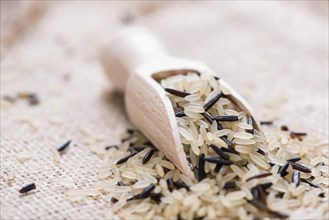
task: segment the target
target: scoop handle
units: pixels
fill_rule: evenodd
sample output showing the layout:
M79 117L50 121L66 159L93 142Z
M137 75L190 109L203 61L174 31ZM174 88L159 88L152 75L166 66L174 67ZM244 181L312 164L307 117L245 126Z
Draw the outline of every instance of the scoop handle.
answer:
M123 92L125 88L127 80L129 79L130 74L134 73L137 68L152 62L168 55L166 50L160 41L149 31L146 28L134 26L136 27L129 27L121 31L116 35L114 37L107 48L104 49L102 53L102 62L106 73L109 77L113 84L114 89L120 92Z

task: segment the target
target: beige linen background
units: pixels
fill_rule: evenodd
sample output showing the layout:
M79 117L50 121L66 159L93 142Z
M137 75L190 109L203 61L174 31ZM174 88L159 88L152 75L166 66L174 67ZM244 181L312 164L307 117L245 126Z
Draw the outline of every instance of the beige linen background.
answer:
M99 49L121 28L132 23L145 25L163 40L172 54L183 57L197 59L204 61L244 96L263 120L275 120L276 125L287 124L293 130L304 131L328 136L328 1L296 1L292 2L278 1L238 1L180 2L170 1L166 2L72 1L22 2L17 5L1 0L1 96L12 95L25 91L38 93L40 104L35 106L29 106L23 99L11 104L1 98L1 170L0 175L1 219L95 219L104 218L104 214L110 205L105 195L96 200L89 198L84 203L72 204L67 201L64 194L65 189L59 186L55 181L60 177L70 177L76 182L76 188L90 188L96 180L96 172L102 160L93 152L102 149L107 145L116 143L120 140L119 135L128 125L122 97L111 90L111 84L104 74L98 56ZM58 165L52 159L57 147L68 140L72 140L71 146ZM35 181L37 189L25 196L19 195L18 190L22 185ZM34 152L33 159L20 164L15 155L22 152ZM15 178L12 182L7 179L9 171L15 171Z

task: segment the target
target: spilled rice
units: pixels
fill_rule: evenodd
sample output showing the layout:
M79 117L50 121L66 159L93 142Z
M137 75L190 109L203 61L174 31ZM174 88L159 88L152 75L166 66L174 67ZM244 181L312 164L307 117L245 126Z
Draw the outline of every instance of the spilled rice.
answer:
M137 130L129 129L122 137L122 143L105 147L102 154L103 162L99 169L98 178L93 189L74 191L68 191L67 196L71 202L80 201L91 195L96 198L104 197L108 203L107 219L217 219L223 217L234 219L276 218L283 219L325 219L329 216L328 197L328 185L329 177L327 144L299 132L290 132L287 126L276 128L272 127L267 131L265 136L254 128L253 118L245 112L240 110L228 98L230 91L219 83L219 79L207 74L188 73L167 78L160 82L170 98L176 117L178 128L188 161L198 181L194 183L179 171L176 167L162 152L158 150ZM63 184L69 185L67 181L62 180ZM265 126L273 123L264 123Z

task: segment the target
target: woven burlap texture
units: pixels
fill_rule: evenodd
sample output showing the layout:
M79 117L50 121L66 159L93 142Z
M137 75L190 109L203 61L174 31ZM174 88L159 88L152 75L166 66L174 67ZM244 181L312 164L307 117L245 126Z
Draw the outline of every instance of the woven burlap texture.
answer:
M83 203L72 204L65 199L64 189L55 182L60 177L70 177L76 182L76 188L89 188L97 180L96 174L102 160L90 149L103 148L107 145L120 142L119 134L128 126L128 120L124 112L124 103L122 97L111 90L111 84L106 77L99 61L98 52L119 29L131 22L147 26L164 41L171 53L181 57L197 59L205 62L244 96L262 119L267 120L275 119L277 125L286 124L293 129L328 135L328 2L261 2L164 2L84 2L47 2L44 8L44 13L27 27L10 47L2 42L1 61L1 95L14 95L20 92L36 92L40 99L40 105L31 106L23 99L11 104L1 99L1 170L0 175L1 219L103 219L110 204L105 195L96 200L88 197ZM57 147L68 140L72 140L71 146L61 159L57 165L52 159ZM37 189L25 196L18 193L19 187L35 181ZM34 152L33 159L20 164L15 155L22 152ZM8 174L12 170L15 174L15 179L8 182ZM2 15L13 11L3 11Z

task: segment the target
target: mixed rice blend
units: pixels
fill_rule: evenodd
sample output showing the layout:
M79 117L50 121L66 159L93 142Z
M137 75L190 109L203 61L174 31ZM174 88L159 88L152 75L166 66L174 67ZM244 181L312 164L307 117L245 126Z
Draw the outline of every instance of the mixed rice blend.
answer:
M205 73L201 74L192 72L185 75L178 75L169 77L160 81L162 86L168 94L175 112L178 128L188 161L198 181L194 183L177 169L175 165L160 151L155 148L138 130L130 129L123 135L121 144L107 147L103 154L104 161L100 168L98 176L99 180L92 191L85 191L86 195L97 195L99 191L111 203L108 207L107 218L112 219L217 219L221 218L234 219L270 219L274 218L283 219L325 219L329 217L328 196L329 177L328 162L328 150L326 145L304 133L292 132L285 126L268 130L265 136L253 127L253 119L245 112L240 110L227 97L230 91L221 84L218 78ZM68 191L68 198L72 201L77 201L85 197L77 191Z

